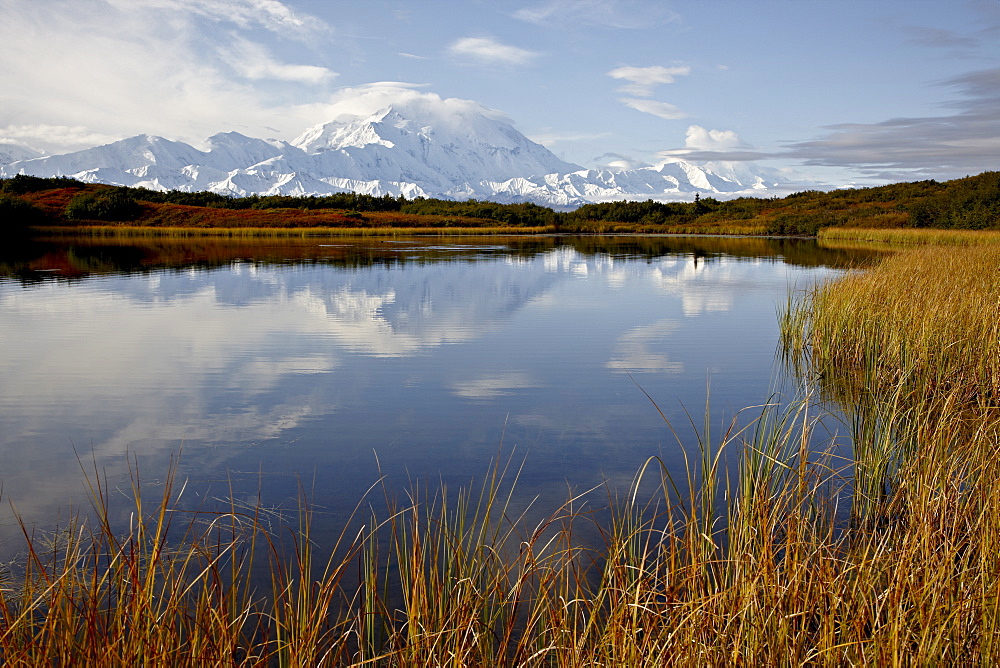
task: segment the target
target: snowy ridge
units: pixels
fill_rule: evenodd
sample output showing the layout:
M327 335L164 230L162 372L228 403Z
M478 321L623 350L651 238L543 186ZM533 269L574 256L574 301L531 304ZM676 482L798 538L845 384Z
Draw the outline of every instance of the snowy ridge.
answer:
M777 172L734 163L695 164L677 158L651 167L620 171L590 170L563 161L544 147L528 139L503 118L471 105L456 105L440 100L419 99L388 106L366 116L344 116L306 130L292 142L251 138L235 132L219 133L206 140L207 151L152 135L139 135L106 145L46 158L14 144L0 144L0 176L9 177L19 173L41 176L69 176L83 181L142 187L158 190L209 191L229 195L322 195L343 192L398 196L491 200L501 202L531 202L558 207L572 207L589 202L628 199L690 199L694 193L729 196L789 191L796 185L782 181Z
M41 153L30 148L20 145L8 142L0 142L0 167L13 162L31 159L41 157Z

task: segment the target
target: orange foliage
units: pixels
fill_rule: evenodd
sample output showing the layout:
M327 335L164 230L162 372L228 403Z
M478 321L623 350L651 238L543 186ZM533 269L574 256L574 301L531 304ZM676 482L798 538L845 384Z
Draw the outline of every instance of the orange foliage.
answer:
M135 220L119 225L125 227L249 228L378 228L382 227L433 228L450 227L473 228L495 228L501 226L493 220L455 216L405 214L397 212L367 212L363 214L329 209L231 209L148 202L141 201L142 215ZM45 211L53 220L74 226L107 225L106 221L66 221L63 213L73 196L81 192L80 188L69 187L24 194L24 199ZM85 190L97 190L111 187L100 185L86 185Z

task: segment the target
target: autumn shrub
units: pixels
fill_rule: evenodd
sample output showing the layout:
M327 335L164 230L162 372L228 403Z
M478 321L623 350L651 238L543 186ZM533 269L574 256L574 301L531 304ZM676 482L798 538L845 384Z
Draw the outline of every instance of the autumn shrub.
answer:
M72 187L83 187L83 182L67 177L58 177L44 178L23 174L19 174L7 179L0 180L0 192L9 193L15 195L19 195L53 189Z
M116 188L90 192L80 193L71 199L65 210L66 217L71 220L130 221L137 219L142 213L142 209L132 192L126 188Z

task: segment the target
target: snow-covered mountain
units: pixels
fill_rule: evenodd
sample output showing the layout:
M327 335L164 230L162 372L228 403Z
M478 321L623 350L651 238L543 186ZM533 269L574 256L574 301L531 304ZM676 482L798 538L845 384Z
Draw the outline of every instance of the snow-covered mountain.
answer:
M36 158L41 156L41 153L28 147L13 143L0 141L0 167L13 162Z
M677 159L651 167L621 171L589 170L561 160L546 148L528 139L503 118L471 104L450 105L438 98L424 98L386 106L368 115L345 115L307 130L292 142L251 138L235 132L216 134L207 140L205 150L157 136L140 135L95 148L46 157L4 151L0 144L0 177L24 173L37 176L70 176L83 181L143 187L160 190L208 191L241 196L250 194L319 195L343 192L516 202L529 201L556 207L571 207L589 202L622 199L684 199L694 192L713 195L770 194L777 188L789 189L774 170L756 170L732 163L696 164Z

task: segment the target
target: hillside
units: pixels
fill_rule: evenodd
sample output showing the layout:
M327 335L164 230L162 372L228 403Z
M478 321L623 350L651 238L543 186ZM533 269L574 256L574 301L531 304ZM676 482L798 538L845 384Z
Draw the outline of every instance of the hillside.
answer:
M257 196L234 198L207 192L160 191L89 184L61 177L48 179L21 175L0 181L0 223L8 230L44 225L73 226L113 225L149 227L227 228L468 228L577 233L641 232L646 233L723 233L789 235L813 235L824 227L984 229L1000 229L1000 171L946 182L925 181L828 192L806 191L779 198L744 198L722 201L705 197L692 202L623 201L584 205L569 213L529 203L509 204L471 200L459 201L343 193L321 197Z

